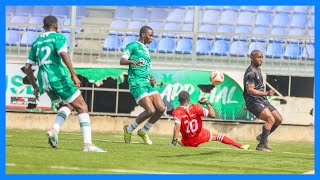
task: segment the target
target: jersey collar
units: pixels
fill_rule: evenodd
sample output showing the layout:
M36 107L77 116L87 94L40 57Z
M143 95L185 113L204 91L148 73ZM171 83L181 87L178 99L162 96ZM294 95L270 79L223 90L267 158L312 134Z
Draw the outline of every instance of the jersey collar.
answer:
M48 35L52 33L58 33L55 31L47 31L49 32L45 32L42 34Z
M139 41L135 41L140 44L144 47L146 47L144 48L148 47Z

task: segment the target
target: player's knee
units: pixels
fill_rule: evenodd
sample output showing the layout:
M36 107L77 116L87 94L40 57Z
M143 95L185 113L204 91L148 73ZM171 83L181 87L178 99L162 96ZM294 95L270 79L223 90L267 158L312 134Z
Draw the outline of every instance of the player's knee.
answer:
M272 116L268 116L267 120L270 125L273 125L275 122L275 118Z
M157 112L162 115L165 111L166 109L166 107L165 106L161 106L161 107L157 109Z
M151 109L146 110L149 115L149 116L153 116L156 112L157 111L153 108L149 108Z

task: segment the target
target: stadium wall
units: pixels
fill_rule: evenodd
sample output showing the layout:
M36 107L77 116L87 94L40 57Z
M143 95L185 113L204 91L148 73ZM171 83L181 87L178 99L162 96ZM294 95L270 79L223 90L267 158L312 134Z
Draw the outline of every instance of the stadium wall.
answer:
M254 141L257 134L261 133L261 127L262 123L261 121L247 122L236 122L204 121L204 127L212 131L218 132L226 135L240 141ZM49 113L34 113L6 112L6 129L13 129L36 130L46 131L54 124L55 114ZM289 124L284 123L270 136L270 140L275 141L305 142L314 143L314 124L305 125ZM93 132L105 133L122 134L122 130L123 126L130 123L134 118L128 117L118 117L95 115L91 115L91 124ZM149 133L159 135L172 135L173 127L173 121L169 119L162 119L157 123L155 124ZM72 114L62 126L61 131L70 132L80 132L79 124L76 115ZM168 138L169 143L172 138Z

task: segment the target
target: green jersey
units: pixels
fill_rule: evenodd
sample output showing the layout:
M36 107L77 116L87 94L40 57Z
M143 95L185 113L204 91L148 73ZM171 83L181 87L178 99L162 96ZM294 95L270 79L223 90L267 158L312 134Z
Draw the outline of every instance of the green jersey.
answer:
M140 41L136 41L130 43L125 47L124 52L122 57L127 58L125 59L136 61L141 63L141 65L140 66L136 66L132 64L129 65L128 74L128 78L129 82L133 79L143 79L150 80L150 73L151 63L150 50L147 46L139 42Z
M38 65L39 69L37 77L39 83L40 93L51 90L50 83L60 81L65 78L69 77L69 71L64 65L59 55L62 52L67 52L67 47L66 38L61 34L54 32L46 32L41 35L33 42L28 58L27 63L34 64Z

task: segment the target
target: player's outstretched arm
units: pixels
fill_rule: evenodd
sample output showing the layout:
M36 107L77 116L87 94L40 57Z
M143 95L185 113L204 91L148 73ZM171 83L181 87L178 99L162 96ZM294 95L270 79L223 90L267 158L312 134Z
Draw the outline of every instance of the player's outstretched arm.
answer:
M180 124L176 123L175 124L173 132L173 136L172 143L170 143L174 146L176 146L178 142L179 145L180 143L179 136L180 128Z
M81 84L81 82L78 78L75 72L69 56L66 52L62 52L59 54L65 64L69 70L71 75L72 80L74 81L76 87L77 86L79 88Z
M39 88L36 82L35 78L33 74L32 68L32 64L26 63L25 68L26 74L28 79L32 86L34 90L34 94L37 100L39 100Z
M203 97L204 98L202 98L197 102L203 105L207 105L208 111L209 111L208 113L208 117L215 118L216 116L216 114L209 100L208 99Z
M141 63L136 61L130 60L127 59L122 57L120 60L120 65L128 65L132 64L136 66L140 66L141 64Z
M273 89L268 91L262 91L254 89L255 85L253 84L247 84L247 91L249 95L254 96L273 96L275 92Z

